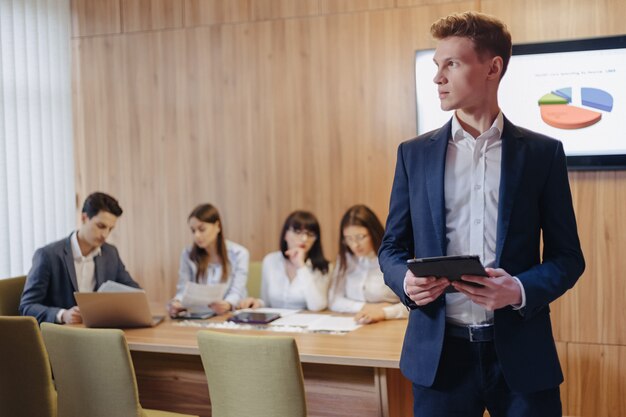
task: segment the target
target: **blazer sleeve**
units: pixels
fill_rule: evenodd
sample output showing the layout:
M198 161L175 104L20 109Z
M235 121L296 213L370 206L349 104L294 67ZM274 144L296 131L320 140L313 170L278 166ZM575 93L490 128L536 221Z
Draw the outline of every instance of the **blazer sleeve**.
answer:
M36 251L34 255L31 269L28 275L22 295L19 308L20 314L35 317L39 323L44 322L55 322L57 314L61 308L57 306L48 306L43 304L47 296L48 291L52 274L49 256L42 247Z
M136 288L140 288L139 284L135 281L133 279L130 275L126 269L124 264L119 255L119 253L115 247L111 246L115 258L116 268L116 281L122 284L132 287Z
M390 198L389 211L385 232L378 254L379 262L384 275L384 281L398 296L405 305L415 307L415 303L404 293L404 278L407 270L406 261L414 256L414 246L409 195L409 185L404 155L403 143L398 148L395 174Z
M573 286L586 267L578 235L567 171L565 154L561 143L558 141L552 159L552 164L539 201L541 217L541 226L543 238L543 259L542 263L516 275L524 287L526 295L526 306L521 311L524 317L530 318Z

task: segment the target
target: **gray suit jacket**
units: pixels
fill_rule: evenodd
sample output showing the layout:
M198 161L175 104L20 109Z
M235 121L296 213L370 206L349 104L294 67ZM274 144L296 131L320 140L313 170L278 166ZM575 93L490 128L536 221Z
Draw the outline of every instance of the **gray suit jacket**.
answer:
M76 305L73 293L78 291L78 287L70 239L69 237L45 246L37 250L34 255L31 269L27 277L19 308L21 314L33 316L40 322L55 322L57 313L61 309L68 309ZM139 288L138 284L134 281L126 270L115 247L106 243L101 246L101 255L94 257L96 283L94 291L98 289L105 281L110 280L134 287Z

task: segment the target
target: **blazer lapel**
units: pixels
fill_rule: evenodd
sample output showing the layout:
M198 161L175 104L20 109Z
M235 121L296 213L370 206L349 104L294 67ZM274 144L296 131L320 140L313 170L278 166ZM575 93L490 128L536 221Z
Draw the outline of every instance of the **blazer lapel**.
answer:
M501 176L499 194L498 223L497 228L496 251L496 266L499 266L501 252L506 238L516 194L523 173L526 154L526 144L520 131L511 123L505 117L504 122L504 130L502 134L502 145Z
M422 174L426 180L427 195L434 227L440 246L441 255L445 255L445 217L444 184L445 159L447 148L448 140L451 134L451 120L430 138L429 143L425 145L424 160L424 170Z
M93 257L95 270L94 272L96 284L95 285L94 291L100 287L104 282L106 278L104 275L104 266L103 253L103 249L101 246L100 251L101 249L100 255Z
M73 287L74 291L78 291L78 287L76 273L72 251L71 246L71 235L66 241L64 249L64 255L63 257L67 272L70 278L71 283Z

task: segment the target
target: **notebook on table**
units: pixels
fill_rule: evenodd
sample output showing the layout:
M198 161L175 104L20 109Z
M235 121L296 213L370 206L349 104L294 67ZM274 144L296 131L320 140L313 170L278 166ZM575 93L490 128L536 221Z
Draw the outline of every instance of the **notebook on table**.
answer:
M81 313L85 327L112 328L149 327L154 326L163 320L163 316L152 316L145 291L135 291L131 292L73 292Z

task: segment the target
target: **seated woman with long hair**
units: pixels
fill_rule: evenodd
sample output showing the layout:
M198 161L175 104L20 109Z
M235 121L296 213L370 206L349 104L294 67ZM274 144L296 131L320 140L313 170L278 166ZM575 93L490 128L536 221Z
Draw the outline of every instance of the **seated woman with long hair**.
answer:
M225 284L225 291L222 300L214 302L200 309L194 308L195 312L204 311L212 311L217 314L223 314L234 309L247 294L246 289L249 259L249 253L247 249L240 245L225 239L222 224L219 213L212 204L202 204L193 209L188 218L188 222L193 238L193 244L182 251L180 260L179 277L176 295L167 308L172 317L178 316L188 310L181 302L187 283L191 282L206 285L212 285Z
M320 227L318 221L312 213L305 211L295 211L288 216L283 226L280 237L280 251L273 252L265 256L262 265L261 299L247 298L240 303L240 308L270 307L274 308L305 309L317 311L327 308L327 294L330 278L328 274L329 268L329 263L324 257L320 235Z
M388 319L403 318L408 317L408 312L397 296L384 282L383 275L378 264L377 253L381 243L384 232L383 226L373 211L364 205L355 205L347 210L341 220L339 234L339 253L333 276L333 281L330 293L330 310L338 312L351 313L356 313L355 320L362 324L372 323Z

